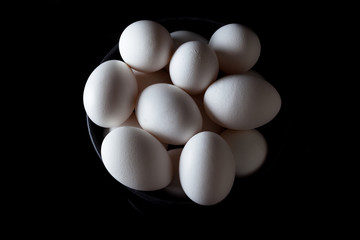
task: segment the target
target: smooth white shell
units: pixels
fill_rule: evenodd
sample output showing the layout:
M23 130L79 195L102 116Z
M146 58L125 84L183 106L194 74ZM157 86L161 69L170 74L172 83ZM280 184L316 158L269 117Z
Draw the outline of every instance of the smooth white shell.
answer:
M83 102L85 110L90 119L96 124L102 127L109 128L118 126L126 120L130 116L134 109L137 95L137 83L134 75L130 68L123 62L119 60L111 60L104 62L95 68L88 78L84 88L83 97Z
M229 145L233 152L236 164L236 177L243 177L251 175L255 172L262 166L265 161L267 154L267 143L265 138L259 131L255 129L249 130L231 130L227 129L220 134L225 140Z
M169 66L169 71L172 83L177 86L183 89L191 95L198 94L205 91L206 88L216 79L219 69L219 65L217 57L214 51L205 43L198 41L190 41L184 43L178 47L171 58Z
M189 198L200 205L212 205L220 202L228 195L232 188L235 177L235 163L233 154L229 146L223 138L217 134L209 131L203 131L193 136L185 145L180 156L179 173L180 181L184 191Z
M209 41L209 45L216 53L218 57L219 61L220 70L226 73L230 74L234 74L246 72L254 66L260 57L261 47L260 41L256 33L251 29L243 25L236 23L231 23L223 26L214 32Z
M243 130L257 128L271 121L278 113L281 107L281 99L279 93L272 85L259 75L245 73L245 74L228 75L217 80L208 87L204 95L204 104L205 110L209 117L218 124L226 128L237 130Z
M119 48L120 54L124 61L136 70L147 72L154 72L161 69L167 65L171 57L173 41L168 30L158 23L150 20L139 20L126 27L120 36L119 43Z
M101 148L101 154L104 165L108 171L117 181L130 188L138 190L149 191L158 190L166 187L171 182L173 174L172 163L166 150L158 140L150 134L144 130L136 127L124 126L126 127L119 127L109 132L103 140Z
M181 89L171 84L160 83L149 86L143 90L138 99L135 111L138 121L142 128L149 132L158 138L161 142L170 144L179 145L185 144L192 136L201 130L202 126L202 117L200 111L191 96Z

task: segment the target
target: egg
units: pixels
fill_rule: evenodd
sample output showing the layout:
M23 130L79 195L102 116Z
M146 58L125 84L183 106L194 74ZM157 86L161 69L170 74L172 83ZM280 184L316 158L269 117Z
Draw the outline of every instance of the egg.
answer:
M223 26L218 29L214 32L210 38L209 42L209 46L215 51L219 60L219 66L220 70L229 74L236 74L245 72L251 69L255 65L258 60L260 56L261 48L261 44L258 36L253 30L246 26L238 23L231 23Z
M126 120L132 113L134 109L138 91L137 83L134 75L129 66L122 61L118 60L110 60L102 63L94 69L86 81L83 93L83 104L88 117L97 125L105 128L109 128L118 126Z
M257 129L245 130L231 130L227 129L220 134L229 145L234 155L236 167L236 177L245 177L250 175L257 171L264 163L266 159L268 148L267 142L265 138Z
M199 109L191 96L181 89L171 84L161 83L157 83L149 86L142 91L135 107L135 111L138 121L142 128L149 132L159 139L160 141L168 144L179 145L185 144L192 136L201 130L202 126L202 117Z
M173 167L169 156L166 150L160 142L153 136L144 130L136 127L125 126L123 127L119 127L109 132L105 137L101 146L101 155L105 167L112 177L127 187L137 190L146 191L152 191L165 188L171 181L173 176Z
M225 140L219 135L213 132L207 131L203 131L193 136L185 145L180 155L179 170L179 175L181 186L188 197L193 201L198 204L207 206L216 204L225 199L231 190L235 179L235 160L231 149Z
M190 41L184 43L178 47L171 58L169 65L169 71L172 83L177 86L183 89L187 92L192 95L198 94L205 91L205 90L216 78L218 74L219 69L219 65L217 57L214 51L205 43L198 41Z
M277 90L267 81L259 75L244 73L246 74L236 74L224 76L213 83L208 87L204 95L204 107L207 114L214 122L226 128L234 130L244 130L257 128L271 121L278 113L281 107L281 98Z
M119 44L119 51L123 60L133 68L139 71L148 72L155 72L165 67L169 62L172 52L173 41L167 29L157 22L149 20L140 20L132 23L126 27L120 35Z
M168 149L168 153L172 162L173 168L173 178L169 185L164 188L165 192L166 192L173 196L181 198L186 198L187 196L182 188L179 177L179 163L180 157L182 150L182 148L177 148L169 150Z
M138 87L138 92L141 93L143 89L147 88L146 87L156 83L171 83L171 81L169 73L162 69L158 71L154 72L141 72L134 69L133 68L133 72L137 81Z

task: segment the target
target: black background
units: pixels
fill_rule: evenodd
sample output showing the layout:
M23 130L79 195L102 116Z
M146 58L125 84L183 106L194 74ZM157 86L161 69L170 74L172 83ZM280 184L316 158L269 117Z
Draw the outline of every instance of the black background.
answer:
M280 226L305 218L314 223L327 212L323 204L327 180L325 176L319 175L318 162L322 160L319 154L320 121L316 116L322 115L324 100L315 101L318 91L318 76L310 71L319 67L317 63L318 56L323 51L320 36L325 30L326 20L318 17L319 10L310 5L293 4L284 5L237 2L208 3L204 5L184 2L166 3L126 3L121 2L73 3L59 0L45 2L41 10L31 14L33 18L26 25L31 34L24 33L31 56L37 57L29 59L37 75L36 81L31 84L34 88L43 89L40 94L33 94L34 104L42 117L29 122L32 129L29 141L35 141L35 146L30 147L29 151L34 152L36 157L31 164L31 177L21 183L21 197L31 200L21 205L29 218L39 214L41 219L51 222L62 219L69 225L76 227L78 223L88 223L101 224L112 219L112 223L118 224L125 219L153 219L157 217L172 222L182 216L190 220L206 217L215 223L233 219L240 221L262 222L266 224ZM191 17L206 18L225 23L237 22L247 25L257 33L262 45L262 53L255 68L276 87L282 97L283 103L280 118L280 133L272 135L276 144L276 161L264 172L250 180L243 195L232 200L227 200L217 206L206 208L177 209L151 205L135 199L109 175L95 151L90 140L82 100L83 89L88 76L113 46L117 44L122 30L133 21L144 19L156 20L176 17ZM35 136L40 140L33 140Z

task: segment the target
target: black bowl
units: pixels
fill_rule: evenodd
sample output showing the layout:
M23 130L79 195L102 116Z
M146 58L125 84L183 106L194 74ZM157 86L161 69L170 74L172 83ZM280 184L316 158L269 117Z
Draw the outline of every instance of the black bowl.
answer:
M218 209L232 207L244 200L243 196L247 194L252 188L256 188L261 181L271 169L275 162L285 142L286 126L286 118L284 112L284 99L282 99L283 104L277 116L270 122L257 129L263 134L267 141L268 145L268 154L266 160L259 170L247 177L241 178L236 178L231 192L224 200L215 206L203 207L186 198L180 198L169 194L163 190L151 191L140 191L129 188L119 183L119 187L125 187L129 192L129 201L143 212L144 208L152 208L158 211L160 207L164 207L168 212L169 208L182 211L188 209L192 211L197 208L202 209L209 209L214 208ZM170 32L180 30L185 30L192 31L199 34L208 39L210 38L213 32L226 23L219 22L208 19L183 17L185 18L174 18L162 19L157 21L165 27ZM92 122L86 114L87 126L91 141L99 158L101 159L101 145L104 135L104 128L100 127ZM118 43L115 43L115 45L102 60L102 62L113 59L122 60L119 52ZM256 68L256 71L262 74L261 68ZM272 79L267 79L270 83Z

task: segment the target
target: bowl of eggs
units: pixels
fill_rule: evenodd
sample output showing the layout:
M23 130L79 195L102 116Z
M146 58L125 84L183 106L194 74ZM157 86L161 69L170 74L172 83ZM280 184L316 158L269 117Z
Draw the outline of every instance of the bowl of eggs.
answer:
M199 18L175 18L156 21L150 20L139 20L129 24L122 32L118 41L89 76L84 87L83 100L89 134L95 150L109 174L132 194L149 203L164 206L218 206L241 191L244 183L269 167L273 162L281 144L275 135L282 131L280 117L282 103L281 94L260 72L253 70L261 54L261 41L255 31L240 23L225 23Z

